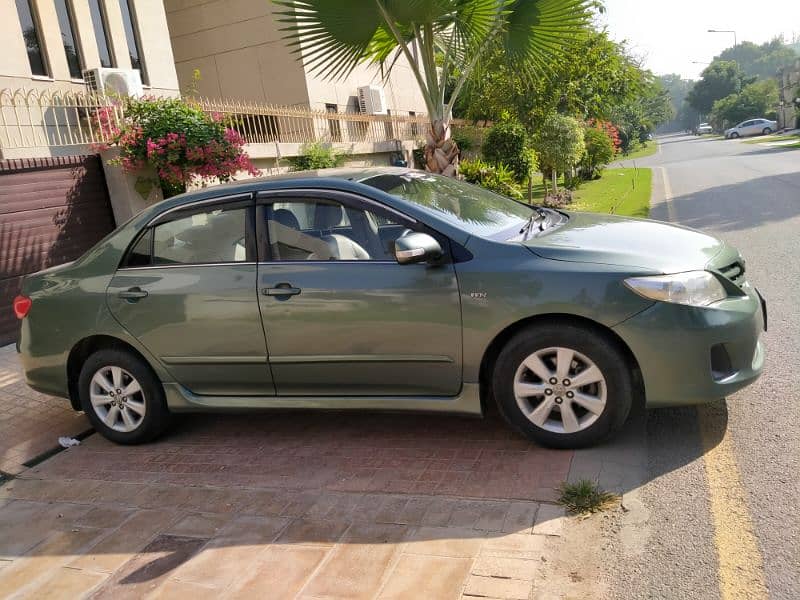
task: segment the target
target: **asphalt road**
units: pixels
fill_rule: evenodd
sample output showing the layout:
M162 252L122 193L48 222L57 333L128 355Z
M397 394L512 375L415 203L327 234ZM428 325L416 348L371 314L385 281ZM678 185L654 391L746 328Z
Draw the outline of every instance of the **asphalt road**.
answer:
M712 233L738 246L747 261L747 276L769 301L769 332L764 335L767 357L765 373L756 384L710 407L649 411L629 428L625 449L642 457L637 483L627 483L631 507L615 537L617 556L608 562L615 598L753 598L800 599L800 295L800 152L707 138L673 136L661 138L659 153L636 163L654 168L656 202L651 215Z

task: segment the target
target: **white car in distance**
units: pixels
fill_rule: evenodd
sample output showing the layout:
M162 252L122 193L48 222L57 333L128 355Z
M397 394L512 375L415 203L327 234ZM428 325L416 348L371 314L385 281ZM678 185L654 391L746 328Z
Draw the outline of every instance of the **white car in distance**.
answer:
M728 139L758 135L768 135L776 131L778 127L777 122L761 118L757 118L744 121L733 127L725 130L725 137Z

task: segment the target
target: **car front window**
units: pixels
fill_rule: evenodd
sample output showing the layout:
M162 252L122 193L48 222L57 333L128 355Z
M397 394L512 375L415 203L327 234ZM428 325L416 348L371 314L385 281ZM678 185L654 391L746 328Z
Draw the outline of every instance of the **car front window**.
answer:
M386 174L365 179L362 183L399 197L472 234L481 237L507 239L518 233L519 228L528 221L535 209L480 187L450 178L423 172L407 172L400 174Z

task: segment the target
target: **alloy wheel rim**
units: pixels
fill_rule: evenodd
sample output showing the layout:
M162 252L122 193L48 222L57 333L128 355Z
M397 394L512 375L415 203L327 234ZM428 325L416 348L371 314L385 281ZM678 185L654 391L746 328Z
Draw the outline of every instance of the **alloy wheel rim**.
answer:
M100 420L111 429L119 432L128 433L134 431L141 425L146 413L146 405L145 396L140 384L133 375L121 367L108 365L98 369L92 378L90 384L90 399L93 409Z
M514 380L514 395L518 406L529 421L547 431L560 434L573 434L591 427L605 411L607 396L607 385L603 373L591 359L573 349L562 347L550 347L536 351L523 360L516 372Z

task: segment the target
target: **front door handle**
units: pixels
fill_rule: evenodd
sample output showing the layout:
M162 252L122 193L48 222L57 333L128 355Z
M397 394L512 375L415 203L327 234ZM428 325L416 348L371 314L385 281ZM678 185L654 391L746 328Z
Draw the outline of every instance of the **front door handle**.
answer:
M293 296L301 293L301 289L294 287L287 283L280 283L274 287L262 288L262 294L269 296Z
M119 292L118 297L134 302L139 300L148 296L148 292L146 290L142 290L140 287L136 286Z

